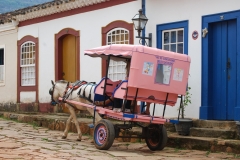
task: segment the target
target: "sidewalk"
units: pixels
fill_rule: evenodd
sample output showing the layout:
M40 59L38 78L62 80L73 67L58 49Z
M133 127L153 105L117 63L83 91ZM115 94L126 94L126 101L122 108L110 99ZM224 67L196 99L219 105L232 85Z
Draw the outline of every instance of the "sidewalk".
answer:
M66 139L61 139L61 131L52 130L42 127L36 127L36 126L24 123L20 123L0 118L0 159L3 160L21 159L58 160L123 160L193 160L202 160L209 159L214 160L225 159L232 160L240 158L237 154L219 153L212 153L208 151L189 150L179 149L169 147L165 147L162 151L150 151L145 143L138 143L120 142L115 140L112 146L109 150L100 150L96 149L93 143L91 143L92 138L84 134L81 142L76 141L77 133L69 133L68 138Z
M185 136L181 137L175 133L170 132L168 135L168 143L166 147L171 147L176 149L174 150L184 149L188 149L192 150L193 149L202 150L207 153L216 152L220 151L223 155L227 154L234 155L240 159L240 141L230 141L226 140L226 141L222 140L219 142L215 139L210 138L206 140L201 139L197 138L197 139L189 136ZM51 114L28 114L9 112L0 112L0 117L11 120L19 122L31 124L35 127L43 127L52 130L63 131L65 128L65 124L70 114L63 113ZM93 129L90 129L88 125L93 123L91 118L78 118L81 130L83 135L89 135L93 136ZM122 148L121 142L134 143L139 142L145 145L145 140L137 138L117 138L115 139ZM131 131L131 135L136 136L141 134L141 129L135 128ZM70 128L70 132L76 133L76 129L74 124L72 121ZM223 148L224 143L230 143L232 147L228 147L227 149ZM195 145L199 147L197 148L192 147L189 142L193 142L197 143ZM220 147L220 150L216 150L217 147ZM214 148L210 146L213 144ZM117 146L117 143L113 144ZM216 144L219 143L219 146ZM77 135L75 138L77 139Z

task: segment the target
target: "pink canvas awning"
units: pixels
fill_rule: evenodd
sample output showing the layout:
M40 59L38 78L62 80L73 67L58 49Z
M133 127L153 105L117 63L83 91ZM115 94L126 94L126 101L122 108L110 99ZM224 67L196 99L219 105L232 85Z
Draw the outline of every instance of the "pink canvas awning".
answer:
M149 47L141 45L137 45L121 44L111 44L113 45L108 45L95 48L87 50L84 51L85 55L87 55L93 57L100 57L104 59L108 59L106 58L110 55L114 56L111 59L118 61L121 60L123 61L123 59L118 57L128 58L131 58L133 54L133 52L138 52L153 55L157 56L166 55L167 53L167 57L190 62L190 57L184 54L181 54L173 52L163 50L151 47Z

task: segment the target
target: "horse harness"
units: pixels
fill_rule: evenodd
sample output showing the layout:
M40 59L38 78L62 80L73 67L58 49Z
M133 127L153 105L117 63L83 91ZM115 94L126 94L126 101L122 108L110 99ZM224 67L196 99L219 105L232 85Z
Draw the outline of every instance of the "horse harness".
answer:
M94 82L90 82L85 84L86 86L85 85L84 90L82 86L82 89L81 87L78 93L77 93L81 99L82 98L83 98L87 100L92 103L94 101L92 100L91 99L91 93L93 86L96 86L96 83ZM90 85L91 85L90 92L89 90L89 94L87 97L85 93L86 88ZM83 89L83 95L81 95L81 90Z
M72 94L72 92L80 87L85 84L87 84L87 82L85 81L77 81L71 85L69 85L69 81L64 92L63 98L63 102L66 102L66 99L70 96L68 95Z

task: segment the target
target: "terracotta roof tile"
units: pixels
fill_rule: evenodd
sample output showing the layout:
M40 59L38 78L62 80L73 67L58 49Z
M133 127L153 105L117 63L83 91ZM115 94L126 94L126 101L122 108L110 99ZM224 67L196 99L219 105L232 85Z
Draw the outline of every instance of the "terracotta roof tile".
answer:
M97 3L101 3L107 1L111 1L109 0L53 0L55 1L48 2L41 4L32 6L17 10L1 14L0 15L0 25L6 23L11 23L12 21L13 20L21 22L26 20L44 16L53 14L58 12L62 12L73 9L77 8L81 8L86 6L93 5Z

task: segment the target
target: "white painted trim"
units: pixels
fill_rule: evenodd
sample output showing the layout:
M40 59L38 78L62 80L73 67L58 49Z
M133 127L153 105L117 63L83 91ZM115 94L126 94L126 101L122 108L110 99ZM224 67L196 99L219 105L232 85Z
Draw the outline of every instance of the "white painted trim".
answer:
M2 32L0 30L0 36L3 36L13 34L18 32L18 28L17 28L13 30L9 30Z
M11 30L14 30L18 28L18 26L19 22L17 21L12 21L11 23L7 23L0 25L0 33L3 32Z

